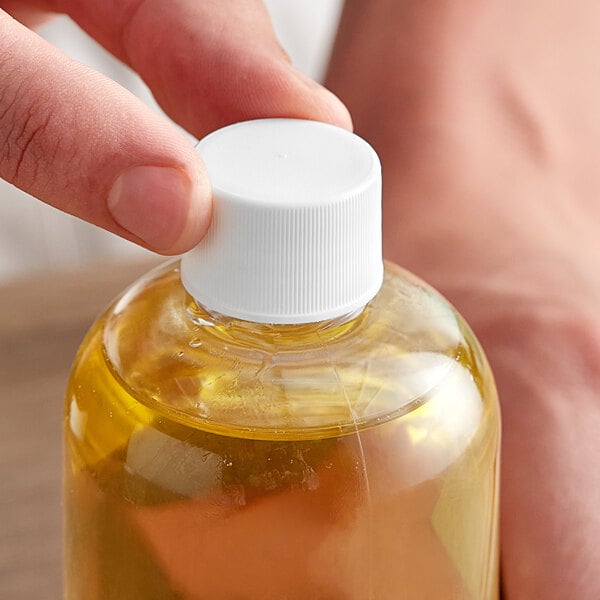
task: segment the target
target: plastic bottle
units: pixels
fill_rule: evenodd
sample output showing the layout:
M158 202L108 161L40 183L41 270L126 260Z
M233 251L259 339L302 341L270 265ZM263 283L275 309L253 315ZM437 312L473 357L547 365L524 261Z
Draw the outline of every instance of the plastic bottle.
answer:
M317 122L278 119L241 123L210 134L199 146L213 184L215 207L210 233L193 252L146 275L116 300L92 327L77 355L65 401L66 600L400 600L493 600L498 598L498 542L497 538L499 419L493 379L481 349L464 321L442 297L415 277L381 259L380 164L370 145L349 132Z

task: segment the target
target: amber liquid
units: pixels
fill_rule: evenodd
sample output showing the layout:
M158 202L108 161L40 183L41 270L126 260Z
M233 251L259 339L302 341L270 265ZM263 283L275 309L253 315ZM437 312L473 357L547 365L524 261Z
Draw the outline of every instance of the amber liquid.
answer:
M440 299L396 270L388 274L383 294L361 315L340 324L247 329L247 324L216 321L195 307L179 285L176 268L170 266L142 281L99 320L80 349L67 394L65 491L66 501L66 600L308 600L441 600L448 599L493 600L498 597L497 496L499 430L496 400L487 367L471 334ZM398 317L399 305L389 297L403 294L404 316ZM423 320L428 330L419 325L419 316L433 308L435 314ZM410 326L395 330L405 316Z

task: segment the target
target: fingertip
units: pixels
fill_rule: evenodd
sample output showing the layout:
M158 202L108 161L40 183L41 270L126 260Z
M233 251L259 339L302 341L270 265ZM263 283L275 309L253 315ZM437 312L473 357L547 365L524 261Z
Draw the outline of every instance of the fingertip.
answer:
M179 254L190 249L200 241L208 229L211 215L211 195L207 180L199 174L190 174L188 170L178 167L147 165L128 168L117 177L109 194L107 204L110 213L118 226L124 229L149 249L165 255Z
M328 120L332 123L349 131L353 131L353 122L349 111L342 101L330 91L323 87L321 87L324 104L328 109L330 116Z
M320 120L339 126L350 131L353 131L353 123L349 111L342 101L332 92L302 72L297 69L292 67L292 71L296 78L308 89L315 100L313 106L316 114Z
M183 221L183 227L178 237L168 250L160 252L167 255L174 255L183 253L188 251L195 247L205 236L211 224L213 203L211 186L207 176L203 168L197 170L191 177L191 187L188 199L187 211Z

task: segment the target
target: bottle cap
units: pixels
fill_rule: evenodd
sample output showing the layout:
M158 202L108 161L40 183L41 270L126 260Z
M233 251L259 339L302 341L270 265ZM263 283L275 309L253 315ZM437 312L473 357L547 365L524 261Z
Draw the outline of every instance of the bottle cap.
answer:
M263 119L235 124L211 133L199 143L197 148L206 165L212 184L214 203L212 224L200 244L182 257L181 277L184 287L196 301L210 311L240 319L262 323L283 324L307 323L336 318L360 310L372 299L381 287L383 276L381 240L381 167L377 155L367 142L342 128L320 122L294 119Z

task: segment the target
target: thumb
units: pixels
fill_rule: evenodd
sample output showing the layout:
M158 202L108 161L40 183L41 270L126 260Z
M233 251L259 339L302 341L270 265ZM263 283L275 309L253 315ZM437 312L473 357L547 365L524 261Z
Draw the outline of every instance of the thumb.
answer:
M182 253L200 240L210 222L210 187L201 161L188 141L170 124L112 81L70 59L0 10L0 176L21 189L56 207L153 250L168 254Z

